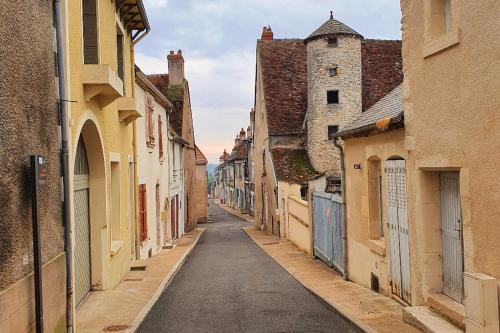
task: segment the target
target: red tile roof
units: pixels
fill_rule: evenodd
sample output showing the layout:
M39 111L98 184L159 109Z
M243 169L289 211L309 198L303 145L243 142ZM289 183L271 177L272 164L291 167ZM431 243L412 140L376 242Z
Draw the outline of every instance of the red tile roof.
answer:
M302 39L294 39L284 40L276 39L268 41L258 41L257 48L260 56L260 60L262 71L262 80L264 87L264 93L269 134L281 134L302 132L303 123L307 108L307 58L306 47Z
M272 157L277 179L281 181L284 181L289 183L302 184L310 180L317 179L323 175L315 171L310 162L307 150L303 148L273 148L271 152Z
M363 111L367 110L383 97L397 87L403 80L401 45L401 41L395 40L372 40L368 39L362 41L362 45L361 49L362 55L362 107Z
M204 165L208 163L208 161L205 156L201 151L197 145L195 145L195 152L196 164L199 165Z
M182 126L183 120L183 110L178 110L175 106L175 101L183 101L184 97L184 88L176 86L172 87L169 87L169 78L168 74L151 74L153 75L148 75L148 79L174 104L172 111L169 116L169 123L173 128L179 135L183 136Z

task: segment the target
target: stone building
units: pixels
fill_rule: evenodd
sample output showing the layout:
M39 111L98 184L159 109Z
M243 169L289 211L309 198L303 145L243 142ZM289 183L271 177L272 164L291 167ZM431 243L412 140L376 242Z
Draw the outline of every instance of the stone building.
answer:
M500 171L497 160L500 142L498 107L500 84L500 66L498 54L500 54L500 5L498 1L416 0L401 0L402 13L404 80L405 144L408 155L406 171L409 185L408 197L409 203L408 214L409 218L411 305L427 304L442 314L453 314L450 319L463 327L466 316L467 331L491 330L498 333L498 311L485 311L497 308L495 283L480 293L474 281L480 280L486 287L488 278L500 279L500 258L498 246L500 207L498 203L500 199L497 182Z
M196 203L194 199L196 190L196 168L195 145L195 137L192 116L191 103L189 89L189 84L185 76L184 67L184 59L181 49L176 53L172 50L167 57L168 63L168 74L155 74L147 76L157 87L172 103L174 107L170 116L170 124L174 131L184 140L189 144L184 147L183 160L183 169L180 176L184 179L184 201L186 206L184 223L186 232L193 231L196 227Z
M173 224L169 223L170 208L170 167L171 161L168 154L169 114L174 106L156 87L136 65L135 70L135 98L138 112L140 116L135 122L136 129L135 138L137 153L138 211L138 224L137 243L139 243L136 259L145 259L159 252L167 241L171 239L172 231L168 228ZM133 234L135 239L135 231Z
M399 84L402 80L401 41L371 40L365 38L351 28L335 19L331 13L330 19L304 40L307 48L307 73L308 99L306 123L307 127L307 140L308 152L313 166L317 171L336 178L340 177L339 155L331 140L336 132L344 126L358 118L362 113Z
M2 166L0 170L0 314L0 332L24 332L34 328L34 295L32 229L30 171L30 154L40 154L46 158L47 181L40 189L40 226L43 293L44 328L46 332L64 332L66 327L66 274L62 216L61 161L59 115L57 86L58 76L54 57L55 33L52 1L3 1L0 25L5 33L2 39L0 66L0 159ZM34 30L46 33L34 34Z
M207 222L208 218L208 179L207 168L208 160L199 148L195 145L196 167L196 187L195 194L196 210L196 214L197 222Z

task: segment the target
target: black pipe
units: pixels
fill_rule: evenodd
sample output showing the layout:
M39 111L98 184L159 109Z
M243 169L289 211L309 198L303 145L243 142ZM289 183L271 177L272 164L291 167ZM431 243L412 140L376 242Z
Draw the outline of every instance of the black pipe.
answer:
M34 260L34 274L35 296L35 319L36 333L43 333L43 304L42 281L42 269L40 241L39 214L39 181L38 177L39 171L39 155L31 155L30 158L31 173L32 207L33 250Z

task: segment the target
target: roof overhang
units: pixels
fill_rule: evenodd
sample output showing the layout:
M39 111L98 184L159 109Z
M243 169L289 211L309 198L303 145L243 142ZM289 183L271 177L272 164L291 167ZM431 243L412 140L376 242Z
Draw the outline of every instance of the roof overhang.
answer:
M117 0L116 8L119 15L127 32L132 35L132 42L138 37L141 32L150 30L150 26L142 0Z
M387 128L383 129L379 128L375 122L371 124L357 128L350 129L336 133L333 138L338 138L347 139L355 137L363 136L367 136L384 132L404 127L404 113L400 112L397 116L391 118Z

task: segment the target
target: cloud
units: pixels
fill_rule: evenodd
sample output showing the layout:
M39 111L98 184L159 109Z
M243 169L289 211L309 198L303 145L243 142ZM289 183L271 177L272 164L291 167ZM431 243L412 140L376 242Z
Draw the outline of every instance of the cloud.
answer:
M167 7L168 2L166 1L168 0L144 0L146 8L153 8L151 9L158 8L162 8Z

